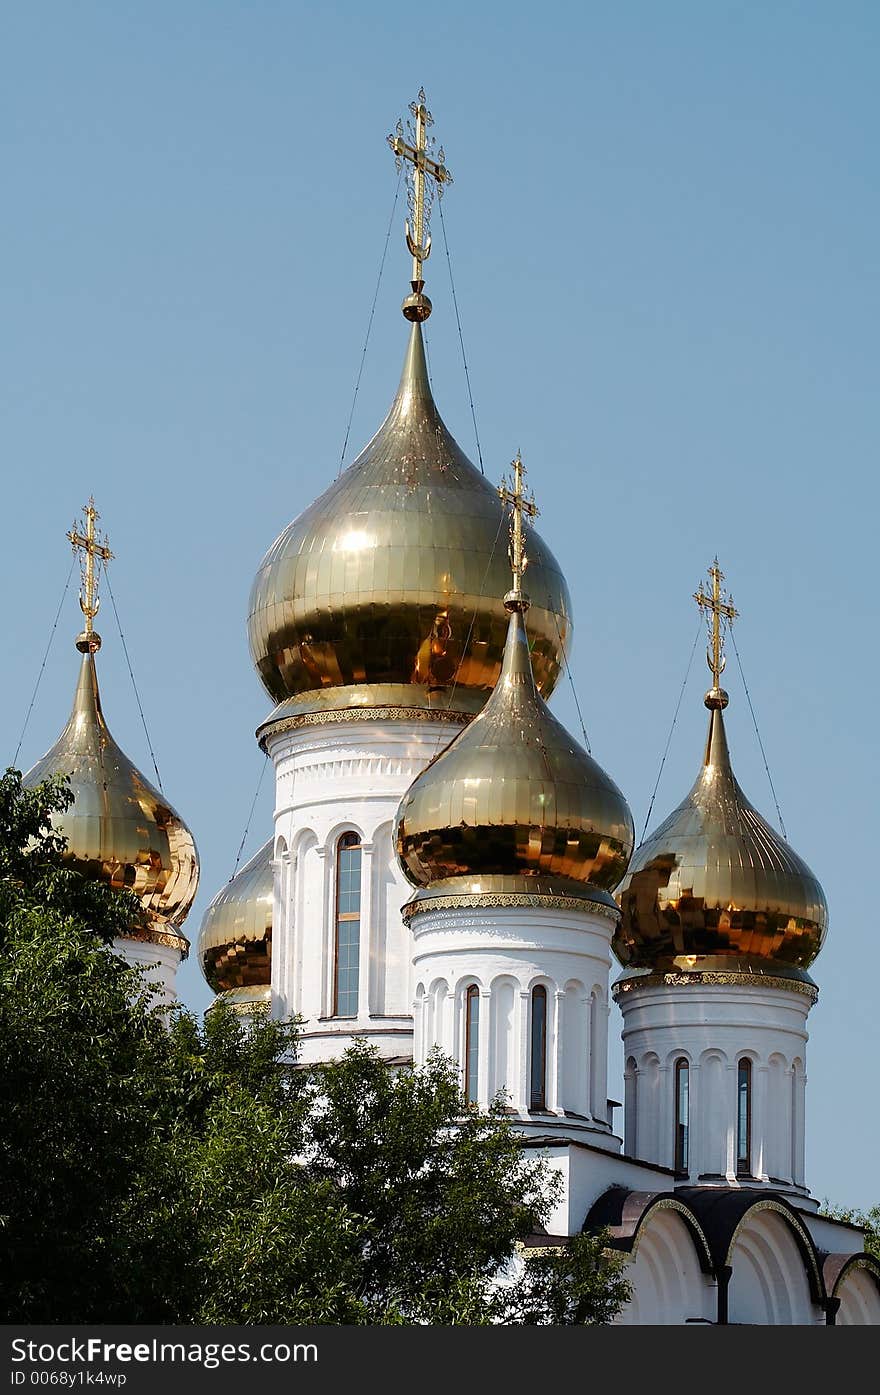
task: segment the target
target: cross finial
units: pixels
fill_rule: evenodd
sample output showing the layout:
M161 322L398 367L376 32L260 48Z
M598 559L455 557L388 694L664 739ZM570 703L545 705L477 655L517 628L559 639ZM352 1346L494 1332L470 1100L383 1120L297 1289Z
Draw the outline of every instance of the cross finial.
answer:
M106 535L98 538L95 525L100 516L95 506L94 497L90 498L83 512L84 522L79 525L75 522L67 536L75 551L80 551L81 587L79 602L85 621L84 631L76 639L77 648L84 653L94 653L100 648L101 639L93 627L93 621L99 610L98 581L95 566L95 558L106 563L113 558Z
M497 492L504 504L509 505L510 517L510 539L509 554L513 578L512 590L504 597L505 608L510 611L519 610L525 612L530 604L528 596L522 591L522 579L529 561L525 548L524 529L524 518L534 519L539 513L532 493L526 495L524 487L525 468L519 450L512 464L512 479L509 486L505 476Z
M410 104L410 119L405 134L402 120L398 120L395 132L386 137L395 156L398 172L408 163L411 167L411 178L408 182L408 200L409 216L405 225L407 247L412 257L412 294L403 302L403 313L408 320L425 321L431 313L431 302L423 293L422 266L430 254L431 242L428 226L435 193L441 198L445 187L453 182L451 173L444 164L445 156L442 146L434 159L435 139L427 134L433 123L433 116L427 108L424 88L420 88L418 99Z
M711 590L707 591L702 580L694 598L702 612L706 612L711 646L707 651L707 662L713 676L713 685L705 700L707 707L726 707L729 698L719 683L726 664L723 650L724 640L722 621L729 627L738 616L730 595L722 592L721 582L725 579L716 558L707 571L711 581Z

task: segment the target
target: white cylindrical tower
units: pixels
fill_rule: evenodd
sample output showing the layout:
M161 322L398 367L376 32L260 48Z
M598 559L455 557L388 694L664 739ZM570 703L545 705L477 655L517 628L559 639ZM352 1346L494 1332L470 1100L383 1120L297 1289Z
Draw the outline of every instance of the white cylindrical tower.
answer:
M827 908L822 888L808 867L747 800L732 771L723 715L729 697L721 687L721 622L731 622L736 612L721 594L718 563L711 567L712 591L696 597L711 615L713 685L705 699L711 719L701 771L687 798L637 850L616 895L623 915L612 947L626 971L613 990L624 1017L625 1077L625 1147L629 1154L670 1167L688 1184L776 1188L805 1200L804 1154L807 1015L818 994L807 970L821 948L827 928Z
M301 1060L320 1061L338 1055L355 1036L368 1038L387 1060L412 1057L411 941L400 912L411 891L393 856L391 830L401 796L424 767L461 730L461 721L414 711L410 716L367 709L360 721L356 712L319 724L288 718L282 729L272 728L263 737L276 771L274 856L276 904L271 978L273 1009L278 1017L302 1016Z

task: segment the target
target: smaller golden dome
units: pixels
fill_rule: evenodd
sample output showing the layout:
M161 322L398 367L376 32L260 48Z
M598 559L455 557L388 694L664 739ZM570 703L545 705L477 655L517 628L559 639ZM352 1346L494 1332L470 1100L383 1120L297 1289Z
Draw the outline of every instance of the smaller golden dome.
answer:
M269 989L271 974L271 943L274 889L273 842L271 837L213 899L203 916L198 943L198 956L205 978L214 990L227 998L231 1006L245 1010L258 996L248 990Z
M511 612L500 678L483 710L415 780L399 804L394 833L397 855L409 881L433 897L450 895L453 880L460 893L570 897L614 906L610 893L624 874L634 843L633 823L626 799L611 779L551 713L535 685L524 616L528 601L516 590L504 602Z
M188 941L177 933L191 907L198 886L199 862L192 834L176 811L119 748L110 733L102 712L94 655L101 642L93 630L76 639L83 656L71 716L55 745L23 778L26 786L33 786L53 775L69 775L74 799L67 811L54 817L53 826L68 839L65 857L87 876L136 893L149 916L151 930L132 929L133 938L170 939L187 954Z
M224 1006L233 1012L244 1017L250 1016L256 1012L268 1011L271 1001L271 987L267 984L228 989L218 994L206 1011L210 1013L213 1009Z
M611 948L625 967L694 973L719 971L788 974L799 978L819 953L827 930L828 914L824 893L813 872L751 805L733 775L723 717L728 695L716 683L705 699L711 713L703 766L689 795L666 820L637 850L616 895L623 914Z

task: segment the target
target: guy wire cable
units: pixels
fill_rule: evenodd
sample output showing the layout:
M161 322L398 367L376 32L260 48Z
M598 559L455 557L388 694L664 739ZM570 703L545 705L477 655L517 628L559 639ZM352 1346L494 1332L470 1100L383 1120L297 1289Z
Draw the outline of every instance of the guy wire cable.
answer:
M76 563L76 554L74 553L64 586L56 615L50 633L49 638L30 701L23 726L12 762L12 767L17 767L17 762L38 692L45 667L66 597L74 567Z
M673 717L647 813L639 845L644 841L671 742L688 680L697 644L703 627L702 619L700 617L685 674L678 697Z
M401 176L399 172L393 204L382 255L364 343L342 450L336 478L341 474L363 371L386 258L400 190Z
M769 766L751 698L748 686L746 682L741 661L732 627L727 627L732 642L740 674L760 749L773 798L782 834L787 839L787 833Z
M108 593L110 597L129 673L134 691L154 770L156 774L159 790L164 793L161 777L146 721L127 646L109 577L109 570L105 560L103 567Z

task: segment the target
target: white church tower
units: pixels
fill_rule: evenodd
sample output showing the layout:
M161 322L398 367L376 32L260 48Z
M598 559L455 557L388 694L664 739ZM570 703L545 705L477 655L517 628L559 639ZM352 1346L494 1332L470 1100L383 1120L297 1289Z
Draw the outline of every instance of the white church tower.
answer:
M431 197L440 196L451 175L427 135L432 121L420 92L409 129L388 137L398 163L411 166L407 239L413 270L403 312L410 330L399 388L383 425L350 467L275 540L260 565L251 592L247 630L256 671L275 706L257 733L276 775L273 836L212 902L203 922L198 955L221 1004L302 1019L300 1058L307 1065L338 1057L355 1038L371 1042L389 1065L422 1064L436 1047L458 1065L465 1100L480 1108L501 1097L524 1146L539 1151L561 1177L558 1200L537 1245L562 1245L579 1232L603 1229L626 1260L634 1294L618 1321L630 1323L880 1323L880 1264L863 1253L859 1229L820 1215L803 1173L806 1018L817 991L806 972L821 947L828 917L822 890L807 867L751 807L733 777L724 728L722 629L735 615L713 567L711 593L697 597L712 617L710 724L703 766L689 798L633 855L633 824L624 795L546 707L571 641L571 602L557 562L537 533L530 531L527 597L523 516L535 514L516 459L512 484L497 491L464 455L442 421L429 384L422 327L431 312L423 281ZM611 1125L607 1078L609 1001L613 991L623 1011L626 1060L624 1140ZM625 969L610 991L612 955ZM513 585L506 554L508 504Z
M530 602L521 585L526 565L522 515L536 511L523 492L523 465L516 457L512 486L499 492L511 506L512 588L503 599L509 622L501 675L485 708L408 790L398 812L394 839L402 868L417 890L403 911L411 931L415 986L415 1061L419 1065L435 1047L458 1062L467 1099L485 1108L500 1092L523 1130L546 1137L565 1136L616 1149L607 1106L608 996L611 938L619 913L611 893L627 866L634 840L631 813L620 790L550 712L534 684L527 623Z
M259 567L250 598L248 626L252 658L265 688L277 705L257 734L275 769L274 859L276 898L272 928L271 981L273 1011L303 1016L302 1059L321 1060L340 1053L355 1034L374 1043L388 1061L413 1058L411 937L399 914L411 891L392 854L392 826L400 799L420 772L484 706L500 673L507 621L496 598L507 589L503 508L497 492L459 448L440 416L429 384L422 329L432 307L423 290L422 266L430 248L426 222L432 195L441 193L450 176L427 136L431 120L422 95L412 106L411 138L389 137L395 156L413 166L408 244L413 260L410 293L402 305L410 335L397 395L381 428L349 468L276 539ZM538 687L549 694L558 678L571 628L568 588L548 547L534 537L532 655Z
M711 714L702 768L687 798L638 849L617 894L623 914L613 948L627 970L614 987L624 1017L625 1075L625 1146L629 1153L669 1167L692 1184L771 1188L798 1198L807 1198L804 1158L807 1015L818 993L807 971L823 944L828 916L823 890L811 870L748 802L732 771L723 717L729 698L719 684L724 664L722 632L737 614L721 590L722 574L716 562L710 569L711 591L700 588L695 599L710 615L713 683L704 701Z

